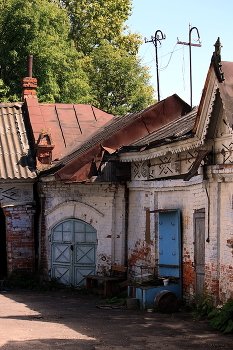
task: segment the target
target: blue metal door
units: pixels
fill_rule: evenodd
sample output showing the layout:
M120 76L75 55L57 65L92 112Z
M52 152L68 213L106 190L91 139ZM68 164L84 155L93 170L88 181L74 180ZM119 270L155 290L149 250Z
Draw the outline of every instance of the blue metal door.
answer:
M181 265L182 261L181 254L181 241L180 218L180 212L178 209L173 211L159 212L159 266L159 275L165 276L169 276L178 277L181 279Z
M52 235L52 276L57 278L62 283L79 287L85 283L85 279L82 275L95 274L95 255L97 239L97 232L92 226L80 220L70 219L58 224L53 230Z

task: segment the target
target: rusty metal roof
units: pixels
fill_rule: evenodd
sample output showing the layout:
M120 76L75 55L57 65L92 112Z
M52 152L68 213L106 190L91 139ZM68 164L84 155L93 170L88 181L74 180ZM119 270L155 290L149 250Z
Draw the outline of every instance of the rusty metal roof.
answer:
M224 107L227 118L230 125L233 125L233 62L221 62L222 68L222 72L223 70L225 80L223 82L219 83L218 84Z
M123 128L139 117L141 115L142 111L120 116L116 116L107 123L101 128L96 131L91 137L84 139L83 142L79 142L75 145L70 146L67 150L67 154L63 158L56 162L54 162L57 166L61 165L65 165L76 159L78 157L86 153L88 150L97 145L107 138L113 135L122 128ZM146 111L151 108L151 106L143 110Z
M56 179L65 182L77 182L88 181L95 172L99 165L105 151L112 153L124 146L128 145L146 135L153 132L173 120L177 119L180 115L184 115L190 111L190 106L181 99L175 94L153 106L134 114L114 118L100 133L96 133L90 140L90 138L70 154L63 158L57 165L64 165L64 168L58 170L56 174Z
M38 102L37 98L27 98L25 101L29 116L35 141L36 143L42 131L51 133L52 142L55 145L52 156L52 160L61 159L68 151L74 147L79 147L80 144L98 130L101 130L101 127L114 117L113 115L100 110L92 105L74 104L44 104Z
M30 150L22 113L22 103L1 103L0 106L0 180L17 179L34 179L36 175L34 163Z
M190 136L191 132L193 128L198 108L196 107L190 112L183 116L180 116L176 119L167 124L155 131L129 144L129 147L133 148L134 147L141 147L145 146L148 148L155 145L157 146L163 143L168 143L180 140Z

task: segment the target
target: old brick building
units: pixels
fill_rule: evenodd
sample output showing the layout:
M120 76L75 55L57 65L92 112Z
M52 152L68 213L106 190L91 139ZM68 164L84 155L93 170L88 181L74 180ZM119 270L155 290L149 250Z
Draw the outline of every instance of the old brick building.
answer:
M0 276L10 275L14 270L20 270L26 272L30 272L35 271L35 255L34 232L34 222L35 204L33 194L33 185L36 180L36 174L34 161L29 146L23 115L23 103L2 103L0 106L0 163L0 200L1 206L0 211L1 225L0 246L1 252L0 257L1 261L0 268Z
M138 275L140 271L138 266L157 266L159 273L174 276L182 276L182 290L184 299L190 299L195 294L202 293L204 287L212 296L216 302L224 303L228 298L233 298L233 236L232 232L233 218L232 202L233 190L232 118L233 104L233 62L221 62L220 55L220 43L218 39L211 62L199 107L195 108L189 113L172 121L162 128L142 138L131 143L130 147L121 148L120 158L122 162L131 163L131 180L128 184L129 192L128 258L128 263L133 275ZM180 218L180 225L171 214L177 212Z
M233 62L221 62L219 40L215 47L199 107L192 109L175 94L140 112L120 117L110 115L92 106L65 104L40 104L35 95L36 81L27 77L24 87L24 104L20 106L24 111L24 121L29 134L29 141L36 163L38 177L35 187L36 214L35 219L36 233L31 229L31 244L35 241L38 271L46 280L56 276L61 282L79 287L84 283L83 275L108 272L112 263L128 266L128 276L134 281L152 273L171 277L171 283L167 288L174 291L174 280L178 286L177 293L188 300L196 293L201 293L205 286L217 302L223 302L232 297L233 271L232 258L233 238L231 227L233 223L232 202L233 194L232 159ZM22 207L2 206L5 213L6 227L11 227L11 223L23 218L19 211L28 209L33 218L32 198ZM23 181L32 185L36 178L33 170ZM8 272L12 271L11 264L11 251L8 251ZM156 291L151 288L151 295L145 297L148 303ZM19 262L16 258L18 253L14 250L15 267ZM33 227L23 219L24 226ZM144 290L139 288L137 292L143 294Z

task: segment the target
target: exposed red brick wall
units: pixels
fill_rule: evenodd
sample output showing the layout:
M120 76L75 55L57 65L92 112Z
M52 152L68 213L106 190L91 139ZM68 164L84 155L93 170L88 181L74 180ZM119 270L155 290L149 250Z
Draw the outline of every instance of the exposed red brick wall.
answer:
M25 98L38 98L36 97L37 79L35 78L29 77L25 77L22 81L22 100L23 102Z
M40 225L41 223L40 232L40 243L39 241L40 247L40 255L39 272L42 276L44 275L43 271L48 269L48 256L46 240L46 228L44 210L45 212L45 201L46 201L45 197L41 197L40 199L41 203L41 212Z
M143 240L137 240L135 243L134 247L130 248L128 252L128 274L130 278L134 279L135 276L139 276L142 273L148 273L152 274L156 273L155 268L157 261L154 256L152 249L155 245L154 241L149 242L152 244L148 244ZM139 266L149 267L144 271L139 269ZM136 267L137 271L135 269Z
M220 264L218 267L218 263L213 262L206 265L205 285L207 290L213 298L215 304L224 304L229 298L233 298L233 292L231 287L233 283L233 266L229 264L230 265L224 264Z
M131 267L140 263L144 262L150 262L151 258L150 254L151 252L151 248L146 242L138 240L135 244L135 246L130 253L128 260L128 266Z
M184 299L189 299L191 294L195 293L195 273L193 263L191 260L189 250L188 252L187 248L184 248L183 253L183 295Z
M35 271L35 256L34 233L34 215L35 211L29 204L24 206L6 207L4 211L6 219L6 240L7 262L7 272L8 276L12 274L12 272L16 271L20 271L22 273L31 273Z

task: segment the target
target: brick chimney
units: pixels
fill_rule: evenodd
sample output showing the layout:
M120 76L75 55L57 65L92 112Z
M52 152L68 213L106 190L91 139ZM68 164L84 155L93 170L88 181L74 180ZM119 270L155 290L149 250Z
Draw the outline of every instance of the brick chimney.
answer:
M37 98L36 93L37 84L37 80L36 78L32 78L32 68L33 56L31 55L29 55L27 61L27 77L23 78L22 83L22 101L23 101L27 98Z

